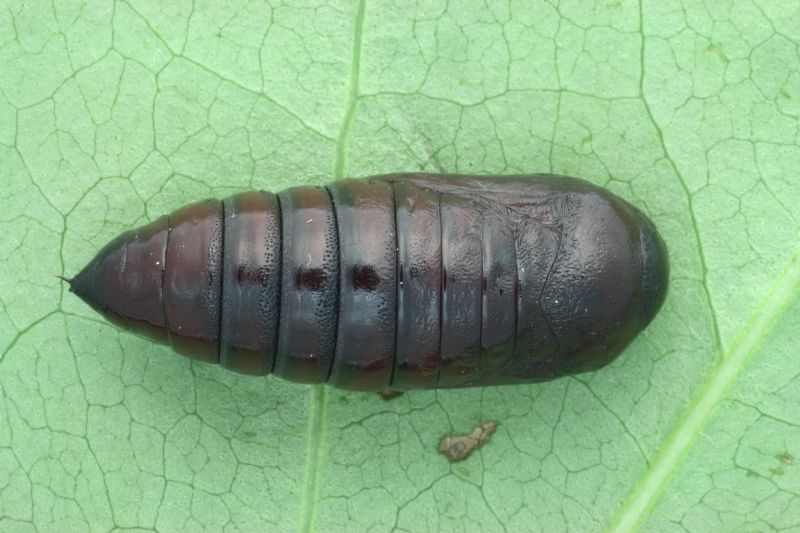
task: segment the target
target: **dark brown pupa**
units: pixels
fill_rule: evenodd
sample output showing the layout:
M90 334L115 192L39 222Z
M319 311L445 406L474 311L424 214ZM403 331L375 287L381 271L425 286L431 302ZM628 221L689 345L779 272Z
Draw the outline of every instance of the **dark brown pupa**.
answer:
M669 270L666 247L651 221L637 209L607 191L579 179L561 176L490 176L395 174L336 182L324 187L298 186L277 193L247 192L188 205L113 240L70 282L70 290L115 324L169 345L178 353L246 374L270 374L301 383L326 383L342 388L370 391L530 383L600 368L614 359L654 317L666 297Z

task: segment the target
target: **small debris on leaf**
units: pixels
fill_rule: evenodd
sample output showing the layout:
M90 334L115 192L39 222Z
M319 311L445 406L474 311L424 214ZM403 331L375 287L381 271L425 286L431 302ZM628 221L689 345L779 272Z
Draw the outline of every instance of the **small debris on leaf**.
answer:
M404 393L400 391L390 390L384 390L377 393L385 400L390 400L400 396Z
M455 462L463 460L489 440L498 425L493 421L487 421L482 423L470 433L465 435L449 435L442 438L439 447L439 451L448 457L451 462Z
M778 459L783 463L785 464L789 464L793 463L794 459L794 458L790 453L786 452L782 454L778 455Z

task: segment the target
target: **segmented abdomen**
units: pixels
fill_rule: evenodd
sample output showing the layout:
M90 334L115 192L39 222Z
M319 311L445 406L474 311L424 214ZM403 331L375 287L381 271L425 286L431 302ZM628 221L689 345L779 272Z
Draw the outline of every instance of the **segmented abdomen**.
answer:
M534 306L525 299L534 295L517 276L517 255L513 237L503 218L483 216L481 205L468 198L439 193L410 184L376 180L344 180L325 187L294 187L278 193L248 192L234 195L221 202L208 201L188 207L214 227L221 220L223 254L208 253L203 275L208 287L195 294L220 292L219 296L195 299L207 313L201 322L189 307L188 315L204 332L197 349L185 349L181 333L170 327L173 347L189 355L213 362L218 351L220 365L239 372L258 374L273 373L282 378L303 383L327 382L339 387L361 390L401 389L467 385L501 366L513 354L516 325L516 289L523 309ZM183 247L172 232L169 247ZM207 240L200 239L202 249L214 250ZM542 248L538 252L552 256L554 249ZM218 334L212 326L217 319L221 325ZM173 272L168 258L165 273ZM173 276L164 275L168 288Z
M236 194L225 199L196 202L114 240L71 282L72 290L118 324L170 344L177 352L245 374L270 374L301 383L324 383L355 390L413 389L539 381L601 366L615 357L646 324L660 305L666 290L666 250L651 223L627 203L578 179L559 177L490 178L403 174L334 182L326 187L297 186L275 194L261 191Z

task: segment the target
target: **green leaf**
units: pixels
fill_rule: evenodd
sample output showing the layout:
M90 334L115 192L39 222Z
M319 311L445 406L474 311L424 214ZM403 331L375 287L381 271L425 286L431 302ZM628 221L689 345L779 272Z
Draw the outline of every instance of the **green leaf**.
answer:
M604 2L414 2L379 0L278 3L190 1L9 2L0 9L0 422L0 527L3 531L144 529L175 530L515 530L780 531L800 528L800 181L800 29L797 3ZM376 396L242 377L172 355L169 350L115 329L67 292L55 275L72 275L114 235L200 197L254 188L272 189L344 177L408 170L477 173L553 172L582 176L631 200L651 215L670 246L672 272L670 295L660 315L617 362L599 372L540 385L414 393L386 402ZM451 464L436 450L440 436L468 432L485 419L499 422L491 441L463 462Z

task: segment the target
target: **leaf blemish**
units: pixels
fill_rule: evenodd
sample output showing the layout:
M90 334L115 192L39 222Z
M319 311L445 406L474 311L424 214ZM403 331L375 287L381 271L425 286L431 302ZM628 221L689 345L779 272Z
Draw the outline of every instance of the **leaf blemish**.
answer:
M490 438L497 426L496 422L492 421L485 421L468 434L462 435L447 435L440 440L439 451L445 455L452 462L460 461L468 457L472 452L485 444Z
M790 453L786 452L783 453L778 455L777 456L778 460L785 464L792 464L794 460L794 458Z
M402 395L404 393L400 391L390 390L383 390L378 393L383 400L390 400L398 397Z

